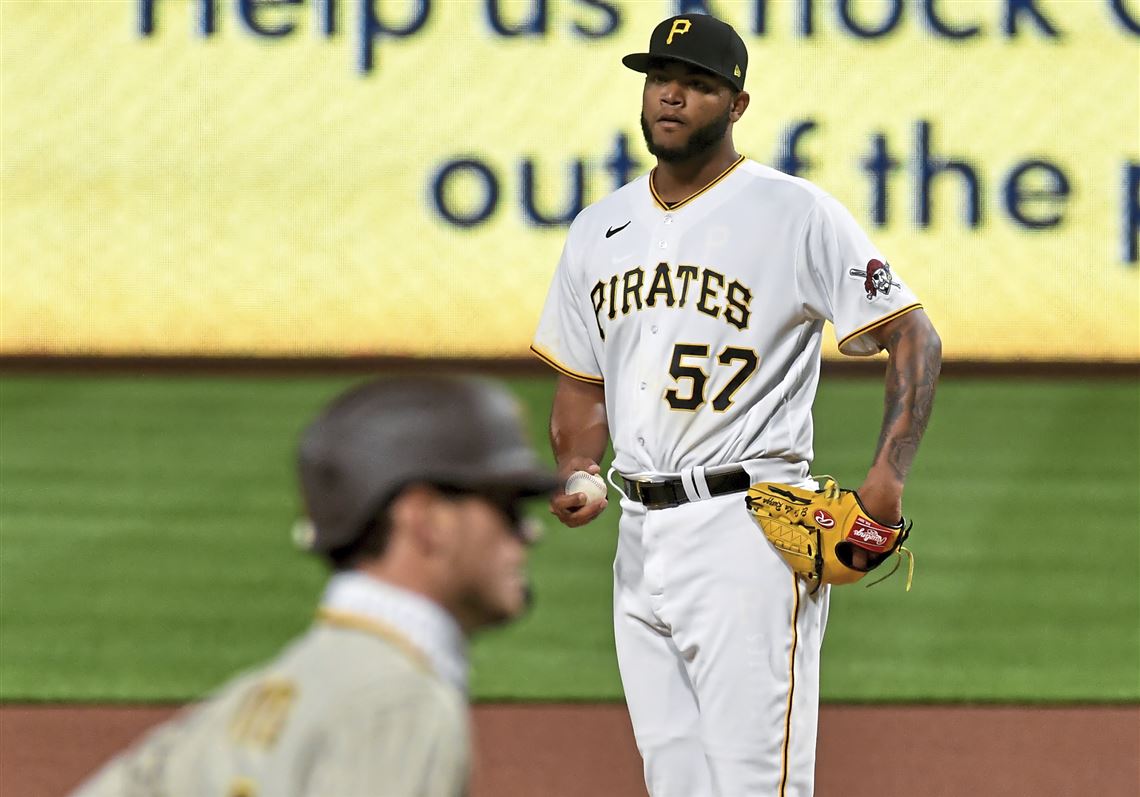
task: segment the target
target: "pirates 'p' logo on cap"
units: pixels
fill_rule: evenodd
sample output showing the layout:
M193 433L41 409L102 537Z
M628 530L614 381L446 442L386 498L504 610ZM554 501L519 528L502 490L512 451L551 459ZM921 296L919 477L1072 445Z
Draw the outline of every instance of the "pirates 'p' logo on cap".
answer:
M678 36L686 34L691 29L691 21L687 19L675 19L666 40L667 45L672 44L674 36Z

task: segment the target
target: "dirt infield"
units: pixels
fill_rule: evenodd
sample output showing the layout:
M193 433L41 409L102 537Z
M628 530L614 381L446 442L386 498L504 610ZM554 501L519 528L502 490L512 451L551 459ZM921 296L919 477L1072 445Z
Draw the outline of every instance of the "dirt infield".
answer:
M1123 797L1140 794L1140 706L1035 708L946 706L900 707L824 706L821 715L816 797ZM475 709L476 763L472 797L644 797L640 766L624 706L548 705L480 705ZM92 707L7 705L0 707L0 793L6 797L54 797L62 795L107 756L174 711L173 707Z

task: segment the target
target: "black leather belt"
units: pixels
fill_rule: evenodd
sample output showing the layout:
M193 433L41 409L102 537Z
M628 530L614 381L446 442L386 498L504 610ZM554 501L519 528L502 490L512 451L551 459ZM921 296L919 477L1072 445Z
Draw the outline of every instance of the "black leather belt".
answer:
M635 481L622 476L627 497L643 504L649 509L672 508L689 502L682 479L678 478L661 481ZM704 480L711 496L716 496L746 491L751 485L751 479L743 467L736 466L716 473L706 472Z

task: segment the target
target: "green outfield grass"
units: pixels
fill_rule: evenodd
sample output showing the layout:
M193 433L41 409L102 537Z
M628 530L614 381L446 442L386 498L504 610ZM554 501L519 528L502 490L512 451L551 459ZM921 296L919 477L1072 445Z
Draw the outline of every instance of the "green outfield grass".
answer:
M0 700L182 700L200 695L235 671L269 656L308 623L325 575L319 565L291 547L288 532L298 512L291 455L298 430L321 404L355 379L81 378L5 376L0 383ZM1140 699L1140 393L1135 382L945 381L905 501L915 521L915 588L907 595L898 576L870 590L858 585L835 591L824 654L823 697L828 700L1133 701ZM552 527L531 558L539 597L535 612L516 626L486 635L474 646L474 694L481 699L615 699L621 696L610 631L610 573L617 515L616 501L598 523L578 531ZM831 472L843 483L859 483L878 435L882 389L875 381L833 380L823 385L817 405L816 472ZM535 440L543 447L552 380L535 378L510 381L530 408Z

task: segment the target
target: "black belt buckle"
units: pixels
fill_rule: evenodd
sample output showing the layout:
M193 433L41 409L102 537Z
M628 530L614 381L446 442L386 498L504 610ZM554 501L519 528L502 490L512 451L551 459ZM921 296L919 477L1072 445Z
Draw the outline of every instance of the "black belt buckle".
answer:
M657 482L635 481L622 476L629 497L643 504L649 509L661 509L677 507L690 502L680 478ZM720 474L706 475L706 481L711 495L715 496L747 490L750 485L750 477L743 467L738 466Z
M676 507L688 502L688 497L684 494L680 479L658 482L636 481L623 477L627 492L631 497L644 505L649 509L662 509Z

